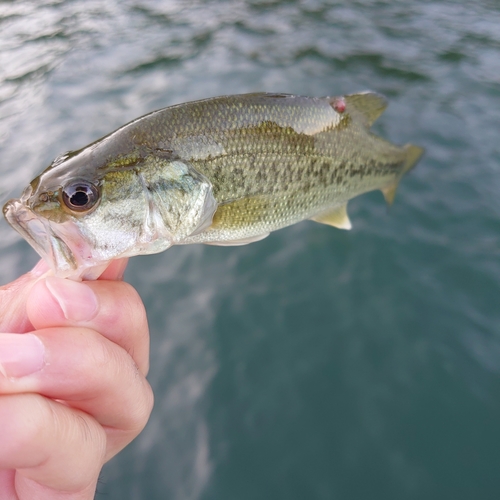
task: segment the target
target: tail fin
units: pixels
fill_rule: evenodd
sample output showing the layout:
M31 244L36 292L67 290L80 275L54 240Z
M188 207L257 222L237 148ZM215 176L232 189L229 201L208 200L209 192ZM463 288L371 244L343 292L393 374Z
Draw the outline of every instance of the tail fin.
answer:
M405 160L401 172L400 176L396 179L394 183L382 189L384 196L386 201L389 206L393 203L395 196L397 187L402 176L413 168L417 163L420 158L424 152L424 148L410 144L404 145L405 155Z
M401 174L405 174L415 166L424 152L424 148L410 144L404 145L406 156L404 166Z

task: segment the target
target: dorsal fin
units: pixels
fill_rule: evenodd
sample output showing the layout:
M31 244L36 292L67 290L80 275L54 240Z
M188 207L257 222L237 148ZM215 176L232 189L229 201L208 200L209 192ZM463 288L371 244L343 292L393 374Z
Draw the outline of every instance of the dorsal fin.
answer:
M320 223L330 225L342 229L348 230L352 228L352 225L348 217L347 212L347 203L345 204L330 210L324 212L310 219Z
M386 108L388 104L386 99L382 95L371 92L366 92L347 95L344 98L348 108L353 108L362 114L366 119L370 127L383 112Z

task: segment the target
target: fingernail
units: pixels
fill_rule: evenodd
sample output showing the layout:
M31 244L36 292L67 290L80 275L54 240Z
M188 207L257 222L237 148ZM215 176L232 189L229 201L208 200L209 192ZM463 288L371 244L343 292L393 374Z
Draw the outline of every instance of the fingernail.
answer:
M0 372L6 377L13 377L18 378L32 374L42 369L44 365L44 359L45 349L43 344L37 336L32 334L0 334Z
M98 307L98 302L96 296L90 287L83 283L55 277L48 277L45 282L48 289L61 308L66 319L77 322L84 321L88 321L94 318L97 313Z

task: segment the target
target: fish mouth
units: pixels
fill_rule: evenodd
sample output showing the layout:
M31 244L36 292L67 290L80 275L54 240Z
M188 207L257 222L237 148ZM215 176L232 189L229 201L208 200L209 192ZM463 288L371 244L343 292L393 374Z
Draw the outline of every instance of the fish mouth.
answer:
M21 198L8 201L3 208L4 215L9 224L21 235L50 266L56 275L61 276L70 276L75 273L78 267L77 261L73 252L63 240L55 234L50 225L49 221L39 216L30 209L25 203L24 198L29 193L24 193Z

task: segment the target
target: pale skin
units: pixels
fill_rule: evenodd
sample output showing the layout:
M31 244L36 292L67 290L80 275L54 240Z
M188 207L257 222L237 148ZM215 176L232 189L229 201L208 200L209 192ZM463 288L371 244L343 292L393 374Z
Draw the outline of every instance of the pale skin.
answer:
M145 377L149 366L149 333L144 307L136 291L121 279L127 262L123 259L113 262L97 281L79 283L59 278L44 276L47 270L43 262L14 282L0 288L0 333L0 357L0 499L8 500L89 500L94 498L98 477L103 464L115 455L137 436L146 424L153 406L152 391Z

